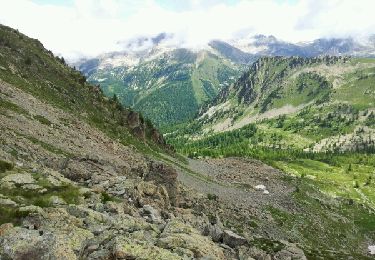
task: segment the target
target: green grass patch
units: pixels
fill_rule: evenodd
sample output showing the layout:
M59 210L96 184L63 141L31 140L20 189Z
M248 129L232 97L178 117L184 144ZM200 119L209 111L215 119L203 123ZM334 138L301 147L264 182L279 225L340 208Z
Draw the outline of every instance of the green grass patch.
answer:
M375 228L375 212L365 205L353 202L349 199L334 199L319 192L317 188L319 185L316 181L304 178L298 182L298 191L293 194L293 200L298 206L298 211L291 212L287 210L267 206L264 210L270 213L278 226L286 235L291 242L298 243L300 247L304 250L308 259L343 259L347 259L348 255L358 259L367 259L363 255L360 249L364 242L375 238L373 231Z
M10 110L16 113L25 115L29 115L28 111L27 111L24 109L15 104L4 99L0 98L0 110Z
M0 173L4 173L9 170L12 170L14 166L12 163L6 161L0 160Z
M20 134L19 135L27 139L33 143L39 145L46 150L55 154L58 154L63 155L67 157L71 157L74 155L61 149L50 144L40 140L34 137Z
M34 205L42 207L46 207L51 206L50 201L51 196L57 196L63 199L66 203L71 204L78 204L80 195L79 188L75 186L70 184L65 185L59 186L46 185L45 188L47 188L47 192L43 193L38 193L40 192L32 190L28 190L21 188L16 188L12 189L8 188L2 190L2 193L6 194L8 197L16 202L25 204L30 205Z
M255 247L259 248L268 253L276 253L280 251L285 248L285 245L278 241L266 238L256 238L252 241L252 245L257 246Z
M12 223L17 226L19 226L21 223L22 219L28 215L30 213L26 212L21 212L16 208L2 205L0 208L0 225L6 223Z
M39 115L35 115L37 116L34 116L34 119L38 120L39 122L45 125L49 125L48 126L52 124L52 122L48 120L48 119L43 116Z
M113 196L112 196L105 192L102 192L101 195L101 200L103 204L110 201L117 202L121 201L121 200Z

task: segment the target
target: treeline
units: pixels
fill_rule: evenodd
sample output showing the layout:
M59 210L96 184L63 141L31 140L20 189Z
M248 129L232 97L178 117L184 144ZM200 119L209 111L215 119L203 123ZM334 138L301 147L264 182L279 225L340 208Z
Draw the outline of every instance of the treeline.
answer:
M227 147L209 148L199 148L192 146L181 148L180 151L191 158L210 157L214 158L231 157L247 157L257 159L272 165L277 161L291 162L303 159L308 159L323 162L335 166L339 166L349 164L363 164L370 165L375 167L375 149L368 151L346 152L306 152L302 150L290 149L273 149L268 147L252 146L246 143L237 143Z
M308 159L315 160L327 163L331 165L340 165L350 163L363 163L370 164L375 166L375 146L366 147L360 151L350 152L341 152L337 150L329 152L309 152L290 146L281 145L281 140L271 140L272 135L267 137L255 124L250 124L240 129L216 134L196 140L192 140L186 137L173 138L169 139L169 143L175 147L179 152L191 158L210 157L214 158L227 157L248 157L258 159L268 163L272 165L274 161L293 161L301 159ZM269 143L259 143L263 139L267 139Z
M183 153L186 153L186 149L190 150L205 149L205 148L212 149L226 149L231 146L237 143L241 143L245 142L249 140L249 138L253 137L257 131L255 124L250 124L237 130L216 134L210 136L193 142L187 143L189 141L185 138L177 138L172 140L171 143L174 146L182 149Z

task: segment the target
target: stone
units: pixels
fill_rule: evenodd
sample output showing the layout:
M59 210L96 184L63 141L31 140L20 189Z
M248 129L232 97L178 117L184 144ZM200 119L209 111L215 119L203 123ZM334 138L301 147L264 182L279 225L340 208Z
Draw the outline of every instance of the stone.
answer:
M114 240L114 245L112 250L112 256L114 256L114 259L154 259L177 260L182 258L175 253L173 253L163 248L154 245L150 243L140 243L136 240L130 239L126 237L116 237Z
M76 255L68 242L62 238L51 233L44 233L41 235L39 231L17 227L14 227L7 231L2 237L2 241L0 251L0 258L9 259L52 259L73 260L77 259Z
M17 206L17 203L13 201L10 199L4 198L0 198L0 205L9 206Z
M51 204L51 205L56 206L66 205L67 203L61 198L57 196L51 196L49 199L49 200Z
M19 167L23 167L24 164L21 162L16 162L16 166Z
M203 236L195 229L189 225L181 222L182 221L178 219L174 219L168 222L163 232L157 242L158 246L172 251L187 259L198 258L225 259L223 249L208 238Z
M95 251L90 254L87 259L94 260L111 259L112 253L107 249L100 249L102 250Z
M30 184L34 184L35 182L35 180L30 173L17 173L15 174L10 174L1 179L1 183L9 183L21 185Z
M4 235L7 231L13 228L13 224L11 223L7 223L0 225L0 237Z
M162 219L159 212L154 208L150 205L144 205L142 209L142 215L145 216L149 217L151 223L161 223L162 221Z
M81 195L85 195L91 193L91 189L84 187L80 188L79 189L79 194Z
M22 189L29 190L41 190L44 188L36 184L26 184L22 186Z
M44 212L42 208L38 206L32 205L28 206L20 207L19 210L18 208L19 212L25 212L32 213L43 214Z
M44 189L38 190L38 193L42 194L47 192L48 190L46 188L42 188Z
M260 260L272 260L272 257L266 252L256 247L241 246L237 248L238 252L239 259L244 260L250 260L255 259Z
M239 246L246 244L247 242L246 238L243 237L237 234L232 231L228 230L225 230L223 233L223 243L228 245L233 248Z
M149 173L147 173L145 177L144 175L145 180L153 180L157 184L164 186L168 194L169 199L172 206L178 206L179 204L179 187L178 183L177 178L178 175L176 170L173 168L164 164L163 164L156 162L152 162L149 166Z
M124 212L124 207L119 203L114 202L110 201L106 202L104 206L104 210L107 212L118 214L123 214Z
M208 236L210 236L214 242L221 242L223 237L223 232L222 228L218 225L217 224L211 225L213 224L209 224L205 226L203 233L203 235Z
M122 190L116 190L112 192L114 194L120 196L125 194L126 193L125 189L120 189Z

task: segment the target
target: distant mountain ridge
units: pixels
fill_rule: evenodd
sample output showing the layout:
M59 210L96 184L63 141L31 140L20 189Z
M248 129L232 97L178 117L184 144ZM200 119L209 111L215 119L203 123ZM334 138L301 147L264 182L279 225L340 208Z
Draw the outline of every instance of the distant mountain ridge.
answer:
M215 40L209 42L207 46L196 49L179 47L173 34L162 33L154 36L140 37L123 43L125 51L108 53L103 54L95 58L82 60L74 64L77 68L87 76L90 82L100 85L106 95L110 96L117 95L122 103L143 113L160 127L186 122L194 117L198 112L200 107L206 103L211 102L222 88L233 83L245 69L260 57L265 56L284 56L315 57L325 55L370 57L375 56L375 46L373 38L367 39L365 43L349 38L318 39L308 43L291 43L280 40L273 36L257 35L251 37L227 41Z
M364 41L361 41L350 37L346 38L320 38L310 42L292 43L280 40L273 36L257 35L251 37L228 41L227 43L237 49L245 53L257 56L289 56L312 57L323 55L344 56L375 57L375 45L373 40L374 36L370 37ZM218 43L223 41L214 41Z
M106 95L111 96L116 94L120 101L127 106L131 106L136 110L140 111L159 126L163 126L183 122L193 118L197 113L200 106L204 103L212 100L223 86L231 84L242 72L243 64L238 64L211 50L193 50L182 48L175 49L164 46L158 46L150 49L134 52L126 52L105 54L97 58L84 61L76 66L86 75L91 83L100 85Z

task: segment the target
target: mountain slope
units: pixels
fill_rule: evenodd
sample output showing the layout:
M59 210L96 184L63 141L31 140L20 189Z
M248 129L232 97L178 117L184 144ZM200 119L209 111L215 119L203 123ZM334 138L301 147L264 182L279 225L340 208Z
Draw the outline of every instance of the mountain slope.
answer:
M209 51L201 51L197 52L186 49L175 49L159 52L155 49L150 51L157 53L147 55L140 59L132 57L134 62L115 62L115 60L124 60L126 54L117 54L111 57L111 61L106 56L99 61L92 60L80 65L80 69L88 75L88 80L94 84L99 84L106 95L111 96L116 94L122 103L142 112L156 124L160 126L164 126L181 122L191 119L197 113L199 106L213 98L223 86L232 82L240 74L241 67ZM97 66L94 70L92 65Z
M300 176L309 176L320 181L319 185L321 189L335 196L349 196L362 202L375 206L375 194L371 184L374 167L375 133L374 115L375 111L375 59L356 59L326 56L319 58L262 57L234 84L222 90L211 106L202 111L199 117L189 124L184 125L165 135L170 143L179 151L192 157L209 156L242 156L260 159L290 174ZM355 172L351 173L351 164L357 165ZM332 175L325 174L331 170Z
M111 135L116 135L121 132L125 142L133 142L134 144L143 146L143 141L152 141L148 144L152 145L153 141L161 144L165 142L161 139L157 140L151 136L160 136L157 131L150 123L145 121L142 116L129 110L123 109L119 103L113 99L109 99L103 96L99 88L95 87L86 83L86 79L80 72L68 67L63 59L55 58L52 53L43 49L43 45L38 40L31 40L23 35L4 27L1 32L1 40L2 52L0 58L0 75L1 79L11 84L15 84L20 88L36 97L44 100L59 108L71 113L97 127ZM142 141L134 141L133 134L138 135Z
M266 56L287 56L316 57L320 55L349 55L365 57L375 56L375 47L370 39L365 43L349 38L318 39L308 43L291 43L279 40L273 36L256 35L252 37L231 40L227 42L219 40L213 40L204 48L196 50L177 47L169 42L173 39L173 35L163 33L154 37L143 37L124 43L127 51L104 54L92 59L84 60L74 64L87 76L89 81L95 84L100 85L106 95L112 97L115 93L123 104L143 113L157 125L164 127L188 121L194 117L201 105L211 101L218 92L224 85L233 83L235 78L239 77L243 70L244 66L251 64L259 57Z
M0 259L122 259L126 258L157 259L176 259L206 257L225 259L224 249L192 226L196 218L189 212L179 212L179 204L187 203L185 197L195 201L195 196L181 195L184 191L178 182L175 169L155 159L167 155L168 149L159 133L137 113L125 109L115 100L109 100L95 87L86 83L84 76L65 65L62 59L56 58L37 41L29 38L15 30L1 25L0 30L0 205ZM200 223L208 222L207 216L198 217Z
M197 136L205 133L226 131L238 129L248 124L261 121L280 122L279 128L288 127L295 132L290 135L298 135L305 141L297 146L303 149L312 149L316 151L337 149L343 151L356 149L356 145L363 149L371 149L373 142L372 137L366 138L373 130L371 120L375 104L373 95L375 62L371 59L352 59L337 57L309 58L301 58L265 57L259 59L236 83L222 90L213 103L200 116L196 121L201 127L201 132ZM358 129L362 129L361 139L356 143L348 144L354 140L349 135L359 131ZM328 138L335 138L339 135L343 136L334 148ZM290 115L286 119L285 115Z
M4 26L0 26L0 236L0 259L247 259L252 258L275 259L302 259L311 258L338 259L342 258L369 259L368 248L374 241L373 226L374 214L371 208L348 198L333 198L320 192L313 180L289 176L259 161L238 158L202 160L190 160L186 163L167 155L168 150L157 131L138 114L125 109L114 99L109 100L95 87L84 82L82 75L63 64L63 60L55 57L42 47L40 43ZM353 164L351 171L362 169Z

